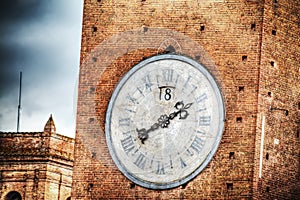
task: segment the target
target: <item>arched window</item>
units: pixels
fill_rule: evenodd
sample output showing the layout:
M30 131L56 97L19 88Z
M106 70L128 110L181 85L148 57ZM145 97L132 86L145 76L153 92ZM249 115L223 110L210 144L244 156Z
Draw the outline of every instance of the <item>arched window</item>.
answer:
M15 191L13 191L9 192L5 197L5 200L22 200L22 197L20 193Z

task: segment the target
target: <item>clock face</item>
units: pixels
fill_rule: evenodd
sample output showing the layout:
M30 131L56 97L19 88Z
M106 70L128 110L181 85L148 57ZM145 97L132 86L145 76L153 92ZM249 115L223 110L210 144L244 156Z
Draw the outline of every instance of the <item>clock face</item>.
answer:
M193 178L202 171L212 158L216 151L222 136L224 121L224 106L220 91L214 79L202 65L187 57L176 55L162 55L152 57L139 63L130 70L121 80L114 91L108 106L106 117L106 138L110 153L119 170L132 181L144 187L155 189L166 189L178 186L185 183Z

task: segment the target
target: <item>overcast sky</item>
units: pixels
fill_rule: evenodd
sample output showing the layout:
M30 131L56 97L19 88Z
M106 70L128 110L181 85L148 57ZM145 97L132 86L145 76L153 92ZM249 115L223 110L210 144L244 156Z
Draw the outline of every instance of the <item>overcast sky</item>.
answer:
M75 109L74 102L76 97L75 93L79 69L79 62L83 0L1 0L0 3L0 131L9 131L16 132L17 122L17 114L19 86L19 74L21 70L23 75L22 88L22 103L20 131L43 131L43 127L52 113L58 133L69 136L74 137L75 123Z

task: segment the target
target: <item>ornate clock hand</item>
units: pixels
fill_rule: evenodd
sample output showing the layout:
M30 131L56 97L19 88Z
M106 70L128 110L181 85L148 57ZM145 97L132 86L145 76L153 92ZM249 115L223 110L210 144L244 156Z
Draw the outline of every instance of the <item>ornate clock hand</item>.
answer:
M144 141L147 140L148 136L148 133L157 129L160 127L163 128L167 128L170 123L170 120L172 120L177 116L179 115L179 119L186 119L189 114L187 111L187 109L194 103L189 103L186 105L184 105L183 101L179 101L181 102L177 102L174 107L178 110L168 115L165 114L160 116L158 119L158 124L157 122L155 123L147 130L144 128L140 129L136 129L136 130L138 133L138 137L141 141L142 144L144 144Z

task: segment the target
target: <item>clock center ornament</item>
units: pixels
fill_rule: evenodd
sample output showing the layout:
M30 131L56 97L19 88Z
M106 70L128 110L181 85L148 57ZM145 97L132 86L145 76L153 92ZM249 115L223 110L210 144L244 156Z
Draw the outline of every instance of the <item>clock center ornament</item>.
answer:
M169 115L163 114L165 115L161 115L158 119L158 122L153 124L150 129L146 130L145 128L138 130L140 129L136 129L137 133L138 133L138 137L141 141L142 144L144 144L144 142L148 137L148 133L157 129L160 127L163 128L168 128L170 121L170 120L174 119L178 114L180 116L179 119L186 119L188 115L188 112L185 110L187 109L193 104L191 103L190 103L185 106L184 106L183 102L177 102L174 107L179 111L174 112Z
M141 186L152 189L167 189L179 186L191 180L201 172L211 160L216 152L221 139L224 127L225 110L221 92L214 78L204 66L192 59L181 55L166 54L151 57L141 62L128 71L117 85L113 93L107 109L105 127L107 144L112 158L119 169L128 179Z

